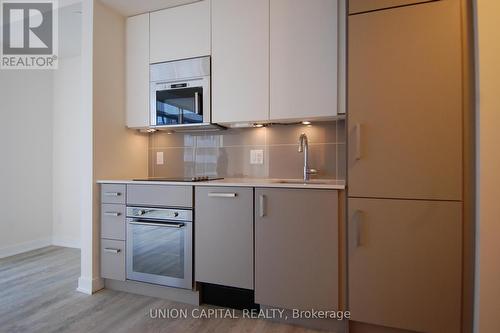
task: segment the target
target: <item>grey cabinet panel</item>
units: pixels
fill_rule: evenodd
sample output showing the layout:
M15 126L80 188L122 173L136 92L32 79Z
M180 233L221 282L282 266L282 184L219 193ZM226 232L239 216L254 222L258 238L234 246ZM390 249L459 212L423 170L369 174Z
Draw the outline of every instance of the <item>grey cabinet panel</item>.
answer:
M118 240L125 240L125 234L126 206L117 204L102 204L101 209L101 236L102 238Z
M461 315L462 203L433 201L410 200L367 199L349 198L348 228L349 240L348 258L349 276L348 284L349 305L353 320L368 323L420 332L437 333L460 333Z
M333 310L339 308L339 252L338 229L339 200L338 191L329 190L256 188L255 193L255 293L256 303L290 309L313 309Z
M127 205L134 205L158 206L181 207L192 207L193 193L193 186L187 186L157 185L127 185Z
M126 196L126 186L121 184L101 184L101 203L118 204L125 204Z
M196 281L204 282L247 289L254 289L253 276L254 252L253 241L254 228L253 219L253 188L245 188L196 187L195 194L195 277Z
M104 278L125 281L126 277L125 262L125 242L113 240L101 239L101 276Z
M387 198L462 200L462 155L462 66L460 1L437 1L429 3L349 17L349 87L348 174L349 196Z

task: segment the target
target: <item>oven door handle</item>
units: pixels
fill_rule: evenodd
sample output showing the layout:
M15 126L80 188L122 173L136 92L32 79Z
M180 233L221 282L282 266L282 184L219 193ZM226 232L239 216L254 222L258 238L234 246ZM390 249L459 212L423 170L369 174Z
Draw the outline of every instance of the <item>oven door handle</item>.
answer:
M184 224L182 223L170 223L172 222L164 223L145 222L135 221L131 221L127 223L129 223L134 225L151 226L163 227L176 228L180 228L184 227Z

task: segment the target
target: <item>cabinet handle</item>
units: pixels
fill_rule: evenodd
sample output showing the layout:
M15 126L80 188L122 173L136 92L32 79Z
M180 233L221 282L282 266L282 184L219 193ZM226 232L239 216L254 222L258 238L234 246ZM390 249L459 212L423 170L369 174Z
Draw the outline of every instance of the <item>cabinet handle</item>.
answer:
M362 233L361 226L361 219L362 211L360 210L356 210L354 213L353 217L353 221L355 225L354 227L355 229L355 246L358 247L362 246L362 238L361 231Z
M104 252L110 253L117 254L121 252L121 249L111 248L104 248Z
M237 196L237 193L220 193L212 192L207 194L209 195L207 196L211 197L228 198L233 198Z
M264 195L260 195L259 200L259 213L260 217L265 217L266 215L266 196Z
M362 124L358 123L355 125L356 133L356 153L355 158L356 160L360 160L361 158L361 142L362 138L361 131L361 125Z
M117 217L121 215L121 213L117 212L105 212L104 215L106 216L110 216Z
M119 192L105 192L104 195L107 196L112 196L116 197L121 195L121 193Z

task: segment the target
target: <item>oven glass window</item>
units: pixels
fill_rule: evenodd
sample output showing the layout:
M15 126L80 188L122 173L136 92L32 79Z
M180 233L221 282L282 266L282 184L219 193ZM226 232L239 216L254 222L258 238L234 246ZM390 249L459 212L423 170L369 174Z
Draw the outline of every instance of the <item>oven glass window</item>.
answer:
M203 112L202 99L203 87L195 87L193 88L188 88L156 91L156 98L157 109L156 113L158 126L167 125L202 123L203 121Z
M136 272L182 279L184 278L184 237L185 227L178 228L140 225L134 225L132 228L133 246L132 261L133 271Z

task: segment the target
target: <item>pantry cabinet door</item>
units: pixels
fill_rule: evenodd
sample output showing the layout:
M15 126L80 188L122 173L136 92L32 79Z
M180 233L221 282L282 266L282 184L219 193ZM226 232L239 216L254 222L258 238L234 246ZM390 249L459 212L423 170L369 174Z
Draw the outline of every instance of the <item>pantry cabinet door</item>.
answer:
M348 102L349 134L348 147L348 172L349 196L366 197L420 199L461 200L463 168L462 135L462 63L460 1L438 1L414 6L410 6L349 17Z
M461 321L462 239L462 203L438 201L370 199L350 198L348 202L349 209L348 222L348 284L349 306L353 320L377 325L429 333L459 333Z

